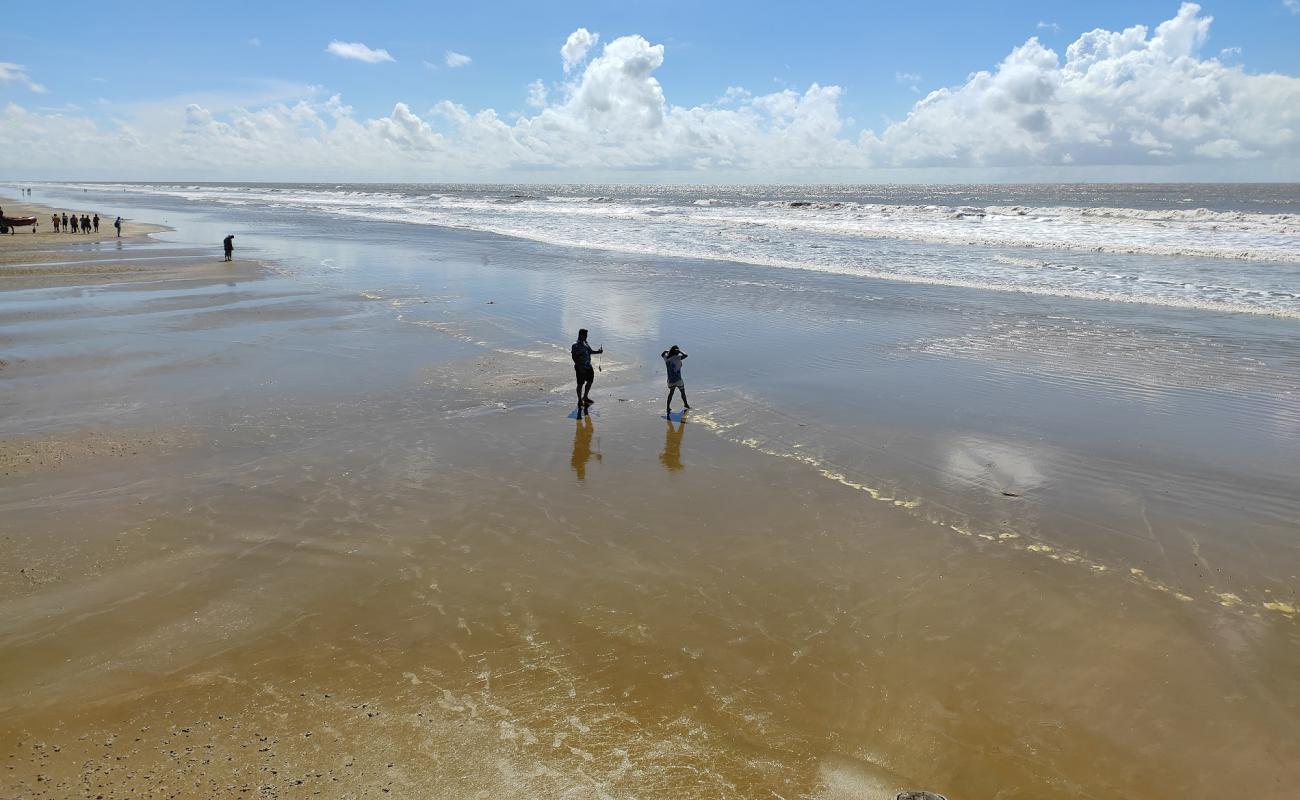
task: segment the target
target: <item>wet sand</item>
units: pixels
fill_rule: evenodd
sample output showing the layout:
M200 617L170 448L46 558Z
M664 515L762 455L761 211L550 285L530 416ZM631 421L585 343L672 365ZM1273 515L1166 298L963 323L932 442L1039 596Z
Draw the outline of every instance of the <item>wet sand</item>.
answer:
M600 374L594 415L572 418L568 366L476 344L454 320L395 315L377 296L324 291L265 265L138 240L104 252L59 243L16 249L24 233L0 243L0 553L7 568L0 577L0 797L584 797L887 798L913 787L952 797L1291 797L1300 775L1300 643L1286 564L1231 601L1137 570L1109 552L1075 554L1013 530L915 514L913 494L868 486L824 458L779 448L779 428L736 429L703 391L686 419L662 419L661 396L612 363Z

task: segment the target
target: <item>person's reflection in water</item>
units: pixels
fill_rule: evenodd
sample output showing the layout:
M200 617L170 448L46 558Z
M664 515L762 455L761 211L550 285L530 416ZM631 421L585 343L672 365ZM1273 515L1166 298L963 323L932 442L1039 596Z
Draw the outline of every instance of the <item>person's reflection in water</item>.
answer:
M598 462L602 460L599 452L593 454L591 449L594 426L589 414L580 411L576 422L571 465L579 480L585 480L587 462L594 456Z
M679 423L675 428L671 416L666 416L667 428L664 449L660 456L661 463L670 471L682 470L684 466L681 460L681 445L686 423L684 419L679 419Z

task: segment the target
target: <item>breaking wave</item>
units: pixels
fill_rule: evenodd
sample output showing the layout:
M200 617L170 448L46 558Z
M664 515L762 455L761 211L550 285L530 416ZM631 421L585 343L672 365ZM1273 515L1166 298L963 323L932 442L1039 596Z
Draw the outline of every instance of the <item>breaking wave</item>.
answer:
M902 281L1233 312L1300 317L1300 213L1230 209L956 203L866 202L843 190L797 194L797 187L677 189L670 187L527 187L296 185L99 184L95 188L168 196L196 202L249 205L317 212L347 218L425 224L493 233L563 246L803 269ZM897 191L913 202L920 194L914 189ZM1015 196L990 193L1001 201ZM1049 196L1041 187L1035 200ZM1106 199L1124 198L1114 191Z

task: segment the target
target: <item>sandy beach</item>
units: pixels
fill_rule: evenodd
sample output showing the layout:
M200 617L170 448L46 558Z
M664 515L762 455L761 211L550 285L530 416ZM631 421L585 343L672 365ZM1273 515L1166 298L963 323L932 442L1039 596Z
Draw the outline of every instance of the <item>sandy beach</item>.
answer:
M1249 370L1208 346L1193 358L1147 334L1080 350L1058 304L880 281L850 295L841 276L815 274L776 306L752 273L723 263L683 295L649 271L634 281L598 255L570 275L570 252L515 251L499 237L336 223L324 237L303 224L189 218L132 220L121 239L40 232L0 236L0 797L797 798L886 800L909 788L961 798L1290 798L1300 782L1300 627L1294 462L1296 363L1288 356ZM664 420L661 368L630 354L640 338L681 339L694 411ZM572 413L572 372L563 335L581 320L606 347L590 417ZM1244 360L1271 351L1293 320L1214 320ZM1122 308L1126 330L1174 330L1185 312ZM1040 364L1021 353L1014 328L993 323L1033 317L1060 336L1034 335ZM735 390L751 374L793 363L762 398ZM235 262L222 263L217 244L226 225L239 232ZM818 326L785 324L775 315L805 309ZM336 278L336 266L374 265L379 272ZM1059 433L1043 444L1035 424Z

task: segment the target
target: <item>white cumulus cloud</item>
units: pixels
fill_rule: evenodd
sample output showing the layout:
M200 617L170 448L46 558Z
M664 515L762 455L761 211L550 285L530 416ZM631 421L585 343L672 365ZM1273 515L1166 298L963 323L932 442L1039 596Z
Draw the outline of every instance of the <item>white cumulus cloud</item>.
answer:
M561 54L565 73L571 72L573 68L582 62L591 48L596 45L599 39L599 34L590 32L584 27L580 27L570 34L561 48Z
M444 57L445 65L451 68L456 68L468 65L472 62L472 57L455 51L447 50Z
M438 179L767 180L849 181L899 175L908 179L951 180L963 178L1055 179L1131 177L1134 167L1161 171L1161 179L1236 177L1300 179L1300 77L1254 72L1201 53L1212 20L1188 3L1159 27L1086 31L1066 48L1063 56L1031 37L990 69L973 72L964 83L931 91L902 119L875 130L856 129L842 110L842 88L819 83L763 94L729 85L714 103L675 105L658 76L666 57L664 47L638 35L621 36L596 49L596 34L587 34L564 54L567 78L549 83L539 78L520 92L517 109L474 109L443 100L424 112L398 101L389 113L365 119L339 99L301 90L238 103L191 97L146 114L125 112L109 123L74 112L31 110L10 102L0 113L0 172L45 173L52 177L332 180ZM48 156L48 141L60 141L57 153Z
M46 87L32 80L25 67L19 64L6 62L0 62L0 83L7 82L21 83L29 90L35 93L46 93Z
M371 63L392 62L396 60L384 49L373 49L361 42L345 42L334 40L327 46L326 51L341 58Z
M1194 4L1184 3L1174 18L1160 24L1152 34L1141 24L1116 32L1099 29L1085 33L1067 47L1064 61L1034 37L1015 49L992 71L977 71L961 86L934 91L918 103L904 120L862 137L862 143L873 163L880 165L930 165L1005 166L1067 163L1120 165L1148 163L1154 153L1162 160L1193 161L1203 158L1297 157L1300 153L1300 79L1276 74L1251 75L1241 67L1197 57L1213 21Z

